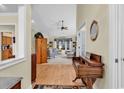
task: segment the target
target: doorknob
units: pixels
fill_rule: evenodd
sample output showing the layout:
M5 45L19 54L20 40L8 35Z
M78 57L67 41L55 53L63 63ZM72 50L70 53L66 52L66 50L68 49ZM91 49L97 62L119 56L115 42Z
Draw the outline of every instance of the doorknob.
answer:
M115 62L116 63L118 63L118 59L116 57Z
M124 62L124 58L120 59Z

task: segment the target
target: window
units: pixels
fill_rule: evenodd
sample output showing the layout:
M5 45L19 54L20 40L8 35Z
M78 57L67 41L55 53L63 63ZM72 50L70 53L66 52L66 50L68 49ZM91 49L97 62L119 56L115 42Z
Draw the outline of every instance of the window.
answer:
M57 40L57 37L55 42L57 43L56 46L58 49L63 50L71 50L73 46L72 45L72 38L58 38Z

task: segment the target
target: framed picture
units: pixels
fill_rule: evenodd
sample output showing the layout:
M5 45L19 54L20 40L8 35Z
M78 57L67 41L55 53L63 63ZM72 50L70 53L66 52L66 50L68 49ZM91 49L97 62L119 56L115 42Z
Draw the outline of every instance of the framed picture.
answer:
M90 37L92 41L95 41L97 39L98 35L98 22L94 20L91 25L90 30Z

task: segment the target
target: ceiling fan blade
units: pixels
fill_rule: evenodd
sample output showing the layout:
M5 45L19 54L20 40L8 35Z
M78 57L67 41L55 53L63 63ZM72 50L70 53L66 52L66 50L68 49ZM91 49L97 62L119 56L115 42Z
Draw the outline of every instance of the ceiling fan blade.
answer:
M64 30L68 30L68 27L64 27L64 20L60 20L62 21L58 21L57 25L57 29L60 29L61 31Z

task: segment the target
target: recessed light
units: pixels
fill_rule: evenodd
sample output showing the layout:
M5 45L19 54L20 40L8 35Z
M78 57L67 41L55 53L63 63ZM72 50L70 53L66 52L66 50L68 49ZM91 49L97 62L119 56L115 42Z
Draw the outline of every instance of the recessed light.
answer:
M35 22L32 18L32 23L36 23Z

